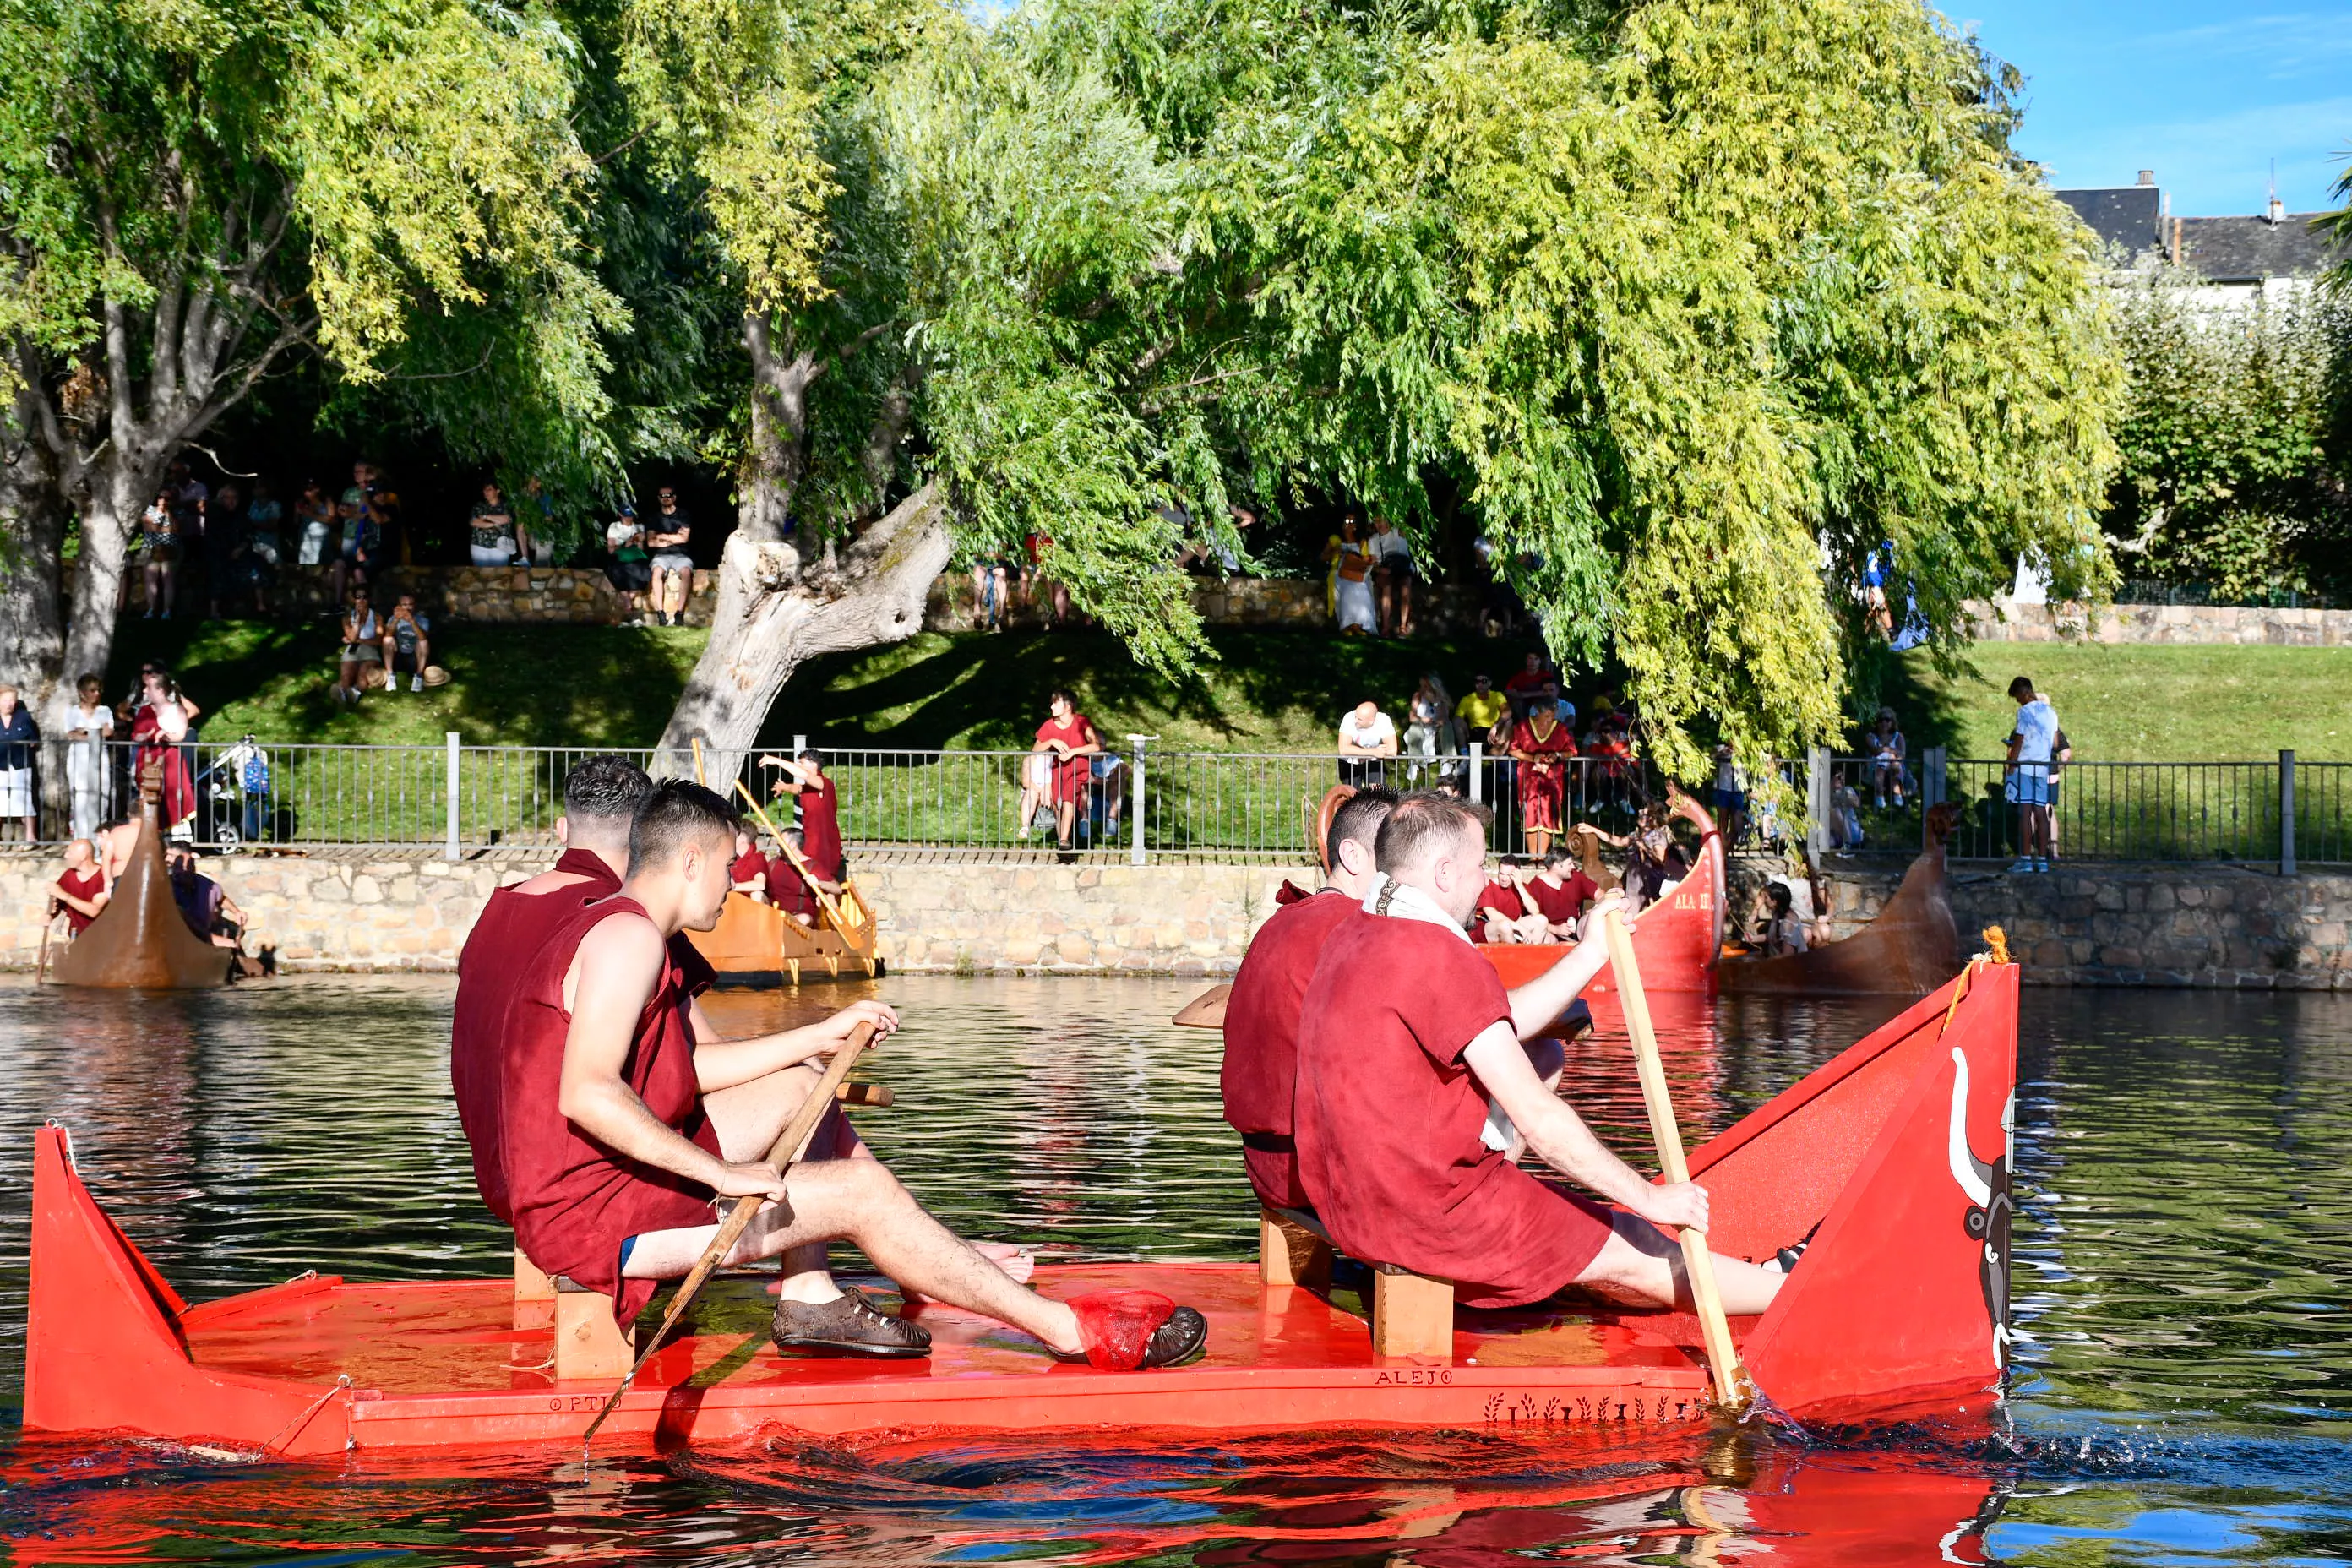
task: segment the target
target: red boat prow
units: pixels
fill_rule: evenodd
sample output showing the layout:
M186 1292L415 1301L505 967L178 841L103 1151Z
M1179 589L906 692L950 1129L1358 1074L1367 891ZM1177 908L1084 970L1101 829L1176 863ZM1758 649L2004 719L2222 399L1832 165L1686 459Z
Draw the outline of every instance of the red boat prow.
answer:
M1695 1321L1679 1315L1574 1307L1457 1315L1452 1357L1440 1361L1377 1360L1352 1298L1261 1283L1254 1266L1224 1263L1103 1263L1040 1268L1037 1288L1057 1297L1113 1284L1153 1289L1202 1308L1212 1324L1207 1354L1181 1370L1124 1373L1055 1363L1029 1340L982 1319L926 1307L937 1350L927 1362L881 1363L782 1359L765 1342L766 1299L755 1281L728 1281L649 1365L605 1429L617 1437L669 1444L740 1436L768 1425L827 1434L908 1426L1019 1431L1120 1426L1259 1430L1381 1426L1587 1429L1607 1424L1698 1422L1706 1412ZM1768 1314L1735 1323L1755 1384L1785 1412L1840 1417L1927 1403L1975 1405L1999 1376L2006 1329L2009 1107L2014 1078L2017 978L2014 967L1979 963L1693 1153L1691 1168L1712 1192L1717 1250L1759 1259L1811 1236L1803 1261ZM35 1431L126 1430L296 1455L377 1447L495 1447L578 1439L610 1384L552 1378L551 1329L519 1318L509 1279L368 1285L314 1276L191 1308L110 1219L81 1182L62 1129L37 1134L24 1422Z
M1645 993L1668 992L1712 993L1716 988L1724 917L1725 870L1721 837L1709 834L1690 873L1656 902L1641 910L1633 921L1633 946ZM1480 950L1496 968L1507 989L1515 989L1553 966L1570 949L1565 944L1531 945L1480 943ZM1616 981L1606 968L1584 989L1587 995L1615 994Z

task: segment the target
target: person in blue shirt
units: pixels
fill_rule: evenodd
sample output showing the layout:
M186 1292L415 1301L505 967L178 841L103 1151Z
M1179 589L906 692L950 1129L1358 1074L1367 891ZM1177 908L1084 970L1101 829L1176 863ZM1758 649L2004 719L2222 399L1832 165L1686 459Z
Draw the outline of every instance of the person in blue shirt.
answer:
M2020 675L2009 686L2009 695L2018 706L2017 719L2007 743L2004 795L2019 810L2019 858L2008 868L2013 873L2049 872L2053 851L2053 816L2055 772L2064 759L2065 743L2052 704L2036 691L2030 678Z

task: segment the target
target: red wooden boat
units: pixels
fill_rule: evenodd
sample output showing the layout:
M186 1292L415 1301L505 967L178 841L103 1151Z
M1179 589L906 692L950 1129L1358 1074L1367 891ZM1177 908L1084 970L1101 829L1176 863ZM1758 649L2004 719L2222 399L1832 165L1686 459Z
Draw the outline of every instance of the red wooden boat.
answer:
M767 1299L756 1279L724 1280L651 1363L605 1428L621 1439L667 1444L746 1436L764 1426L834 1434L905 1427L1026 1430L1131 1426L1248 1430L1381 1426L1591 1429L1617 1423L1697 1423L1707 1412L1696 1321L1680 1314L1558 1306L1506 1313L1457 1312L1450 1357L1376 1360L1354 1295L1262 1282L1260 1268L1223 1263L1104 1263L1041 1268L1037 1286L1058 1297L1112 1284L1155 1289L1200 1306L1212 1321L1207 1354L1181 1370L1124 1373L1055 1363L1033 1342L994 1323L932 1306L919 1309L937 1347L928 1362L884 1363L782 1359L766 1341ZM1713 1193L1717 1249L1759 1259L1810 1236L1810 1249L1769 1312L1734 1323L1757 1386L1790 1414L1841 1417L1922 1405L1981 1409L2000 1371L2006 1333L2009 1123L2014 1072L2017 970L1981 962L1695 1152L1689 1163ZM66 1132L51 1125L37 1134L24 1421L34 1431L131 1431L297 1455L424 1447L500 1447L578 1439L611 1383L553 1377L551 1328L522 1312L508 1279L370 1285L315 1275L200 1305L186 1304L100 1205L76 1170Z

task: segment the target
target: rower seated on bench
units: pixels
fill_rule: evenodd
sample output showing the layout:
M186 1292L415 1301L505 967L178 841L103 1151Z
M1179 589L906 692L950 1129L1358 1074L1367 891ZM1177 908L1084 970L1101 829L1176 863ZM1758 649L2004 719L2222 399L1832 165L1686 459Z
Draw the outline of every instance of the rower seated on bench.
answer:
M1482 807L1433 792L1404 796L1389 814L1375 841L1380 888L1327 939L1300 1014L1293 1121L1298 1174L1322 1230L1342 1249L1433 1280L1450 1280L1454 1300L1474 1309L1529 1306L1574 1283L1619 1302L1663 1308L1688 1302L1679 1246L1658 1227L1706 1229L1707 1194L1694 1183L1651 1184L1604 1147L1538 1070L1523 1042L1542 1035L1560 1005L1538 981L1510 994L1464 931L1486 884L1484 863L1489 818ZM1714 1264L1727 1311L1760 1314L1784 1281L1781 1272L1718 1255ZM1585 942L1546 973L1579 988L1606 963L1600 942ZM1537 1181L1514 1162L1522 1147L1607 1202L1569 1195Z

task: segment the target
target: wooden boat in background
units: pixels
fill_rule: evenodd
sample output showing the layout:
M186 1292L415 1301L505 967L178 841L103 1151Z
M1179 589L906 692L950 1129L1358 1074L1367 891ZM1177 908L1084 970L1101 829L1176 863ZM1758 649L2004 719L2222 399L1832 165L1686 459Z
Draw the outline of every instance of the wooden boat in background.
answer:
M161 839L151 817L140 816L134 847L107 904L86 929L50 961L46 976L49 984L100 988L179 989L214 988L229 983L236 952L215 945L193 932L173 898Z
M1899 888L1867 927L1843 940L1781 957L1726 957L1718 971L1722 988L1733 993L1831 994L1925 994L1948 974L1958 961L1961 935L1948 897L1946 843L1959 816L1956 807L1940 804L1927 814L1929 846L1911 863Z
M1656 901L1642 910L1633 921L1633 944L1645 990L1652 994L1678 992L1705 993L1715 990L1725 912L1725 865L1721 838L1708 836L1691 871ZM1481 944L1480 949L1497 971L1507 989L1514 989L1549 969L1570 949L1565 944ZM1605 968L1585 990L1591 996L1614 994L1614 973Z
M770 1301L757 1279L722 1279L623 1398L605 1430L620 1441L668 1445L742 1437L766 1427L824 1435L910 1428L1039 1432L1129 1426L1238 1431L1395 1426L1609 1433L1702 1425L1709 1409L1695 1320L1563 1300L1516 1312L1454 1312L1449 1354L1379 1358L1354 1292L1286 1283L1273 1257L1259 1262L1101 1263L1040 1267L1034 1284L1056 1298L1110 1286L1157 1289L1201 1308L1211 1322L1206 1355L1181 1369L1122 1373L1063 1363L1001 1325L931 1305L917 1309L936 1343L926 1362L786 1360L765 1341ZM2009 1173L2019 990L2015 967L1980 962L1694 1152L1689 1165L1712 1193L1716 1249L1759 1260L1810 1237L1802 1261L1768 1313L1733 1322L1750 1376L1779 1408L1801 1420L1985 1407L2007 1347ZM370 1285L317 1275L198 1305L184 1301L100 1205L77 1168L66 1131L53 1124L36 1133L24 1426L46 1433L124 1430L300 1457L429 1447L509 1450L525 1443L577 1443L614 1380L554 1376L553 1327L504 1279Z
M719 984L750 986L798 985L806 978L879 977L885 965L877 953L877 931L873 913L853 883L845 886L831 910L821 910L815 925L803 927L774 907L738 891L729 894L718 925L710 932L688 932L696 948L718 973Z

